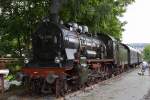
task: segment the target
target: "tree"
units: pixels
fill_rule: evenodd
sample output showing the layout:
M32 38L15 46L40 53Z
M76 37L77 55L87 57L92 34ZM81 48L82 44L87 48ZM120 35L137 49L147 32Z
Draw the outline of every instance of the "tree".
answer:
M121 22L119 19L119 17L123 16L123 14L126 10L127 5L128 5L135 1L133 0L68 0L68 1L64 6L61 12L61 19L62 17L65 22L75 21L73 22L78 22L85 25L89 26L91 32L96 32L110 34L110 35L115 37L116 39L120 40L122 36L123 26L124 26L126 22Z
M83 25L87 25L89 28L90 32L95 33L104 33L109 34L119 40L120 40L122 35L123 27L125 23L120 21L118 17L122 16L122 15L126 10L127 5L131 4L134 0L57 0L58 4L61 3L61 9L58 7L59 12L58 13L60 17L65 23L70 22L77 22ZM0 35L3 41L5 42L5 40L14 41L18 40L21 42L19 42L12 47L13 49L24 48L27 50L30 48L30 36L35 30L39 22L46 16L51 16L49 12L56 12L49 9L54 7L50 5L53 4L52 0L0 0Z
M147 45L144 49L144 60L145 60L149 62L150 62L150 45Z
M0 34L3 41L6 40L18 40L18 44L13 48L16 49L23 49L28 50L30 47L30 36L35 30L38 24L36 23L40 22L40 20L47 15L49 6L48 7L49 3L50 5L49 0L29 0L0 0L0 7L1 11L0 16Z

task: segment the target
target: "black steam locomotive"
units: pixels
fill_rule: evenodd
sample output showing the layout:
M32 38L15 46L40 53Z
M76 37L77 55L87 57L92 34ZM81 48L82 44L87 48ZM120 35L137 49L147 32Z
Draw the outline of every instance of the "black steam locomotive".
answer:
M36 31L36 32L32 34L32 43L33 55L31 60L22 68L20 73L18 74L18 78L23 81L24 85L29 85L30 89L34 90L36 92L42 92L47 93L54 92L58 96L63 95L65 92L76 89L99 80L102 80L110 77L113 75L117 75L124 71L141 63L142 62L141 55L138 51L124 44L119 42L112 37L108 35L100 33L92 35L88 31L88 26L78 26L74 23L72 23L65 25L52 22L48 21L49 20L44 20L39 26Z

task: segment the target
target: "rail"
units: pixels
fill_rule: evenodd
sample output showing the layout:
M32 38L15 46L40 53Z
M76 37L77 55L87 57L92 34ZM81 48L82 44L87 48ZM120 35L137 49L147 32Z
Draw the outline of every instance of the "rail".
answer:
M5 62L10 61L19 61L24 59L22 58L0 58L0 61L7 61Z

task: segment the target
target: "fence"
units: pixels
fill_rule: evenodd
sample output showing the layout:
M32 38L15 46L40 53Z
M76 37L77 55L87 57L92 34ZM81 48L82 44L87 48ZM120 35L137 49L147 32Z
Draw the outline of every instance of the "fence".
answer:
M6 65L9 63L19 61L24 59L21 58L0 58L0 93L4 93L4 75L9 73L9 71L10 70L6 69Z

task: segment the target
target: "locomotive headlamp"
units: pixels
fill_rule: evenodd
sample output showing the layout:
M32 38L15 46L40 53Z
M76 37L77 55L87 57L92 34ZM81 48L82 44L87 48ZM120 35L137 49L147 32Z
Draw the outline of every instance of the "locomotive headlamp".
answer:
M24 61L24 63L27 63L25 64L29 63L29 59L27 58L25 58Z
M55 57L55 63L60 63L61 60L57 57Z
M51 84L56 80L54 79L58 78L58 75L52 74L48 74L47 78L46 76L46 81L50 84Z
M55 63L59 63L64 59L62 57L55 57Z

